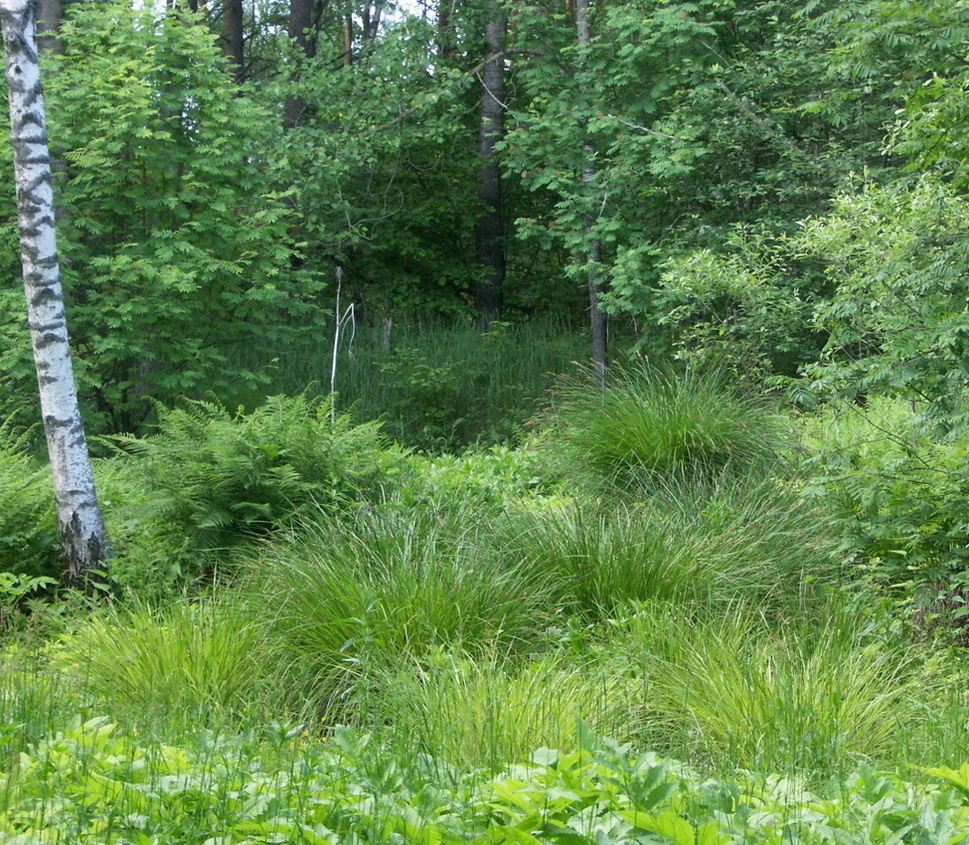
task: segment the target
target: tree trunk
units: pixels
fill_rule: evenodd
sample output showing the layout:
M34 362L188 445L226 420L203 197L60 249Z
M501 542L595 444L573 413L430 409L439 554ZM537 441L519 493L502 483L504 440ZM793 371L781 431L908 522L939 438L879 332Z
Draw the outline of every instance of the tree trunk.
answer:
M502 140L504 132L503 115L505 106L504 73L504 40L506 29L506 18L495 0L489 0L489 19L486 25L486 54L483 68L480 107L479 151L481 166L478 173L479 184L477 196L486 206L476 223L476 241L480 272L475 287L475 301L481 329L487 331L492 321L500 317L503 303L503 285L505 274L504 234L500 158L496 145Z
M65 560L65 580L70 584L88 587L106 580L110 554L104 522L97 500L93 473L79 410L68 339L56 242L51 168L35 32L34 8L30 0L1 0L0 11L4 39L24 283L45 433L53 474L59 527Z
M586 256L587 278L590 306L590 323L594 373L600 384L604 386L608 367L608 318L601 306L601 242L595 233L596 208L598 204L594 195L594 184L596 176L595 161L595 147L590 139L582 145L586 162L581 179L586 187L586 196L589 208L586 214L586 234L587 252ZM584 70L587 54L592 41L589 17L589 0L574 0L579 51L580 70Z
M300 57L312 58L315 54L314 21L314 11L317 5L316 0L290 0L289 11L288 34L296 46ZM306 102L302 97L292 96L287 99L285 106L285 124L287 128L293 128L299 125L306 109Z
M39 49L41 53L50 53L58 55L63 54L63 47L58 34L63 14L63 0L37 0L36 13L36 36Z
M454 40L454 30L451 22L454 0L439 0L437 9L438 15L437 25L438 51L441 58L445 60L450 60L454 58L457 52Z
M242 82L244 75L244 17L242 0L225 0L224 7L224 49L226 54L233 66L235 82Z

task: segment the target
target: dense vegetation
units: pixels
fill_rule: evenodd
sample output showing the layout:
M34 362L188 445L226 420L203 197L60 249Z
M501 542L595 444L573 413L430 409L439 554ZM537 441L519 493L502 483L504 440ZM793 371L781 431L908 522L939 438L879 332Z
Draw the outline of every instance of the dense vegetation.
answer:
M14 198L0 199L0 259L10 280L0 299L0 841L15 843L606 843L969 842L969 550L969 220L964 123L969 12L960 2L738 0L615 5L467 2L417 9L319 3L294 31L301 0L246 7L238 30L231 2L145 10L114 2L70 3L44 56L69 313L98 486L114 548L113 590L84 596L63 588L50 479L38 451L36 396L19 288ZM612 365L604 378L594 315L609 316ZM497 31L503 36L500 98L494 77Z

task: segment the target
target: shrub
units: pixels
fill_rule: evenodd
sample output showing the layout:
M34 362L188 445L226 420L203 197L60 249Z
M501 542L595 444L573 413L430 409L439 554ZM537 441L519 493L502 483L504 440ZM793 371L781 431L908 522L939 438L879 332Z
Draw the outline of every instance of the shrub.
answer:
M939 623L966 631L965 601L969 591L969 486L966 481L969 464L969 451L964 437L944 437L926 425L913 404L902 400L870 397L864 407L854 404L832 404L816 415L802 418L808 450L806 492L824 505L836 517L846 557L855 562L857 577L891 589L895 596L919 608L921 621L932 627Z
M333 415L330 400L275 396L248 415L241 410L234 414L215 404L194 401L178 409L160 411L159 433L146 438L119 438L122 447L141 458L137 469L144 474L154 498L146 503L149 516L186 537L192 549L226 548L288 524L299 514L320 509L332 513L352 506L378 490L394 457L385 451L377 422L354 426L346 415Z
M736 472L744 473L773 466L786 442L776 417L752 399L739 397L714 375L702 376L692 371L678 376L641 365L620 372L602 389L592 378L564 383L546 417L550 427L549 448L556 465L573 483L598 491L640 496L656 487Z

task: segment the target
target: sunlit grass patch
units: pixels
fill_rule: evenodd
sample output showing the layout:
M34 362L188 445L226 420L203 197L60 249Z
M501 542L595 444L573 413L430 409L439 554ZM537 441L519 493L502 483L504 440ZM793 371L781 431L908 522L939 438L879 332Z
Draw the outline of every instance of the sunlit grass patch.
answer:
M271 648L263 630L238 607L227 602L178 600L158 609L143 605L109 607L91 616L58 642L53 654L55 662L114 719L129 726L166 733L227 722L238 724L247 710L259 711L274 688Z
M692 616L681 611L645 606L622 621L616 633L616 647L641 666L646 676L650 737L721 768L741 767L761 771L801 772L817 778L845 772L859 763L898 759L899 734L909 732L932 688L921 675L916 651L902 640L888 642L867 632L864 621L846 611L834 610L817 627L794 619L769 620L750 605L739 605L726 614Z

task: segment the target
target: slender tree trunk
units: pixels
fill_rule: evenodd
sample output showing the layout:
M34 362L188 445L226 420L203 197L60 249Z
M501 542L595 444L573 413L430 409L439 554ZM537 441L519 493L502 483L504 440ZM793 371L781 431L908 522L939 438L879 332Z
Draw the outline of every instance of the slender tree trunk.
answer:
M475 286L475 301L482 330L486 331L493 320L500 318L503 302L503 284L506 270L504 244L503 206L500 158L496 145L503 139L505 98L503 49L506 30L506 18L495 0L489 0L489 19L486 24L486 54L482 74L482 88L480 102L479 152L481 164L478 174L479 184L477 195L486 207L476 222L476 240L480 274Z
M343 59L343 63L346 68L353 64L353 22L352 17L349 13L344 16L343 39L344 46Z
M24 282L44 427L53 474L58 520L65 561L65 581L85 587L106 579L110 552L104 523L97 499L93 474L79 409L69 345L56 241L51 167L35 31L34 9L31 0L1 0L0 11L4 40Z
M300 55L311 58L315 55L314 20L314 10L317 5L316 0L290 0L289 12L288 35L295 44ZM293 128L299 125L306 108L306 102L302 97L292 96L287 99L285 106L285 124L287 128Z
M369 54L374 46L380 25L383 7L383 0L373 0L364 4L362 11L361 55Z
M225 0L223 24L224 28L224 46L225 54L233 65L235 81L239 82L243 81L245 60L244 33L244 13L242 0Z
M590 305L590 323L594 372L600 384L604 386L608 367L608 318L601 306L602 283L601 278L601 242L595 234L596 203L593 191L596 176L595 161L595 148L590 139L583 144L586 165L581 176L586 189L587 200L590 206L586 214L587 270L587 281ZM592 40L589 18L589 0L574 0L578 39L580 69L585 70L586 57Z
M63 46L58 35L58 31L62 20L64 3L60 0L37 0L36 13L36 36L39 49L41 53L51 53L59 55L63 53Z
M438 0L437 14L438 12L437 27L438 52L441 58L445 60L453 59L457 52L454 40L454 30L451 22L454 0Z

